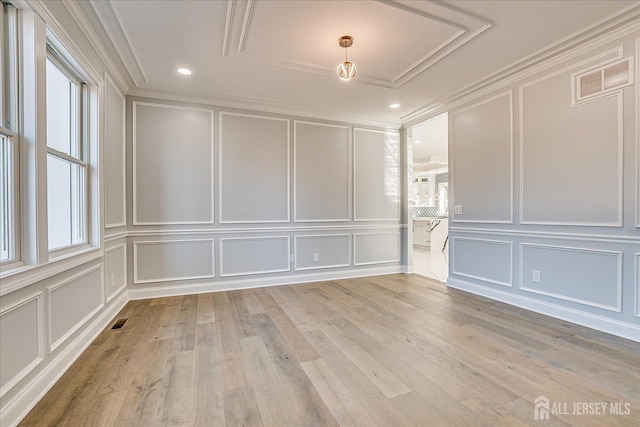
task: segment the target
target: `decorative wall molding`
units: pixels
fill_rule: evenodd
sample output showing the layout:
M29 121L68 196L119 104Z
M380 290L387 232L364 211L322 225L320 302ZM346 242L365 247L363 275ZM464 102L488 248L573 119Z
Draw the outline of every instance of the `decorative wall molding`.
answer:
M635 306L634 304L635 312L635 316L640 318L640 253L635 253L634 265L635 269L634 273L635 293Z
M609 243L640 244L640 237L628 236L622 236L606 234L587 234L547 231L517 230L504 229L482 228L449 227L449 232L472 234L480 234L499 235L519 237L532 237L548 239L557 239L564 240L583 241Z
M215 277L215 244L214 246L215 239L188 239L183 240L164 240L142 241L133 241L133 284L140 284L175 281L182 280L206 279ZM204 275L156 278L152 279L140 279L138 272L139 255L138 254L138 247L147 245L168 245L175 244L182 245L187 244L198 243L200 242L209 242L211 245L212 256L211 263L211 273Z
M294 251L293 251L295 259L294 266L294 270L297 271L316 270L325 269L345 267L349 267L351 264L351 253L352 241L351 234L308 234L306 235L298 235L294 236ZM347 237L347 262L342 264L326 265L317 266L311 267L298 267L298 240L308 238L321 238L323 237Z
M218 180L220 215L219 224L251 224L274 223L289 223L291 220L290 208L291 204L291 126L290 120L284 118L240 113L221 111L219 113L219 147ZM264 120L271 120L287 123L287 211L285 219L269 220L224 220L222 211L223 203L222 199L223 197L223 169L222 165L223 161L223 116L231 116L253 118Z
M129 291L130 299L134 300L172 296L187 295L245 289L318 282L323 281L391 274L402 273L403 268L399 265L376 267L312 273L281 275L274 277L257 277L251 278L239 277L235 279L182 285L138 288Z
M593 314L559 305L546 302L526 296L516 294L500 289L491 288L479 285L459 279L450 277L447 283L448 287L468 292L485 297L511 305L573 323L628 339L633 341L640 342L640 326Z
M623 50L622 46L598 54L592 57L579 62L579 63L572 64L522 84L519 87L519 161L520 165L519 176L519 180L520 192L519 196L520 224L525 225L579 226L594 227L623 227L623 193L624 169L623 165L624 143L624 129L623 125L624 107L622 94L622 90L614 91L610 95L597 99L600 100L611 97L617 97L618 103L618 202L617 206L618 210L617 220L615 223L544 221L533 221L524 219L524 148L525 144L524 131L524 90L529 87L562 74L594 62L602 58L614 55L612 60L621 59L623 55Z
M628 35L640 29L640 4L634 3L625 8L542 49L478 80L464 87L444 98L422 107L400 118L404 127L410 127L448 110L505 87L547 69L604 45L610 42Z
M291 270L289 257L291 253L291 240L289 236L265 236L263 237L252 237L230 238L223 238L219 239L219 248L220 270L220 277L244 276L249 275L275 273L292 271ZM253 271L248 271L237 273L225 273L224 262L224 246L225 242L234 241L245 241L268 240L280 240L281 238L287 241L287 249L286 254L287 258L286 262L287 268Z
M513 105L513 91L510 90L476 102L458 110L454 110L451 114L452 118L451 123L457 115L477 107L491 102L506 96L509 98L510 118L510 151L509 155L510 161L510 220L489 220L467 219L456 219L455 213L452 217L451 223L474 223L497 224L513 224L514 220L514 164L513 160L514 142L514 135L513 122L514 118ZM455 178L455 160L449 163L449 181L452 188L455 188L454 180ZM451 135L449 143L451 152L454 152L455 142L455 132L451 132Z
M126 216L127 212L126 207L127 194L126 189L126 98L118 86L114 82L107 71L105 69L104 76L104 81L112 86L122 101L122 121L123 125L122 134L122 161L123 165L122 188L122 201L123 210L122 215L123 221L116 223L106 223L106 214L105 217L105 224L104 228L106 229L126 226ZM106 94L103 98L103 118L106 113ZM104 142L104 125L103 127L102 136ZM69 0L64 0L66 4ZM106 150L105 146L102 150ZM106 179L106 172L105 175L105 181Z
M104 262L105 266L104 288L107 289L107 284L110 282L107 276L110 270L107 262L109 253L118 250L122 250L123 256L124 275L123 273L124 282L109 296L107 291L105 297L108 304L120 293L127 288L127 247L126 242L118 245L111 247L105 250Z
M49 353L53 352L68 339L105 306L104 271L103 264L99 264L67 278L46 288L47 300L48 334L48 343ZM55 340L53 339L51 326L53 322L52 315L51 296L56 290L73 283L80 278L99 270L100 272L99 276L101 281L100 286L100 304L94 308L59 338Z
M241 234L254 233L293 232L330 231L363 230L390 230L407 229L407 224L379 224L378 225L368 224L333 225L321 226L288 226L282 227L278 226L270 227L261 227L251 228L247 227L237 228L222 228L212 229L208 228L168 230L161 229L135 230L128 231L124 237L160 236L179 235L194 235Z
M151 102L139 101L134 100L132 104L132 179L133 209L133 226L148 225L186 225L213 224L215 221L215 199L214 195L215 171L215 118L213 109L199 108ZM210 220L204 221L181 221L143 222L138 220L137 193L137 168L136 164L137 154L137 143L136 126L137 124L136 111L138 105L169 109L196 111L210 113L211 117L211 160L210 164L211 170L211 192L210 196L211 210L211 216Z
M354 222L392 221L400 221L401 217L401 194L402 190L401 177L401 163L400 159L401 153L401 144L398 144L398 150L396 162L398 183L397 181L398 200L397 203L396 215L391 218L372 218L362 219L357 217L357 206L356 202L357 198L356 163L357 165L356 150L357 141L356 134L358 132L362 132L377 133L385 135L393 134L400 138L400 133L383 130L377 130L355 127L353 128L352 145L352 187L353 211L352 216Z
M635 104L635 108L636 114L635 119L636 159L636 175L635 173L636 181L636 196L635 219L636 222L635 227L640 229L640 38L637 38L635 45L635 63L636 81L635 85L636 89Z
M0 312L0 319L7 314L24 306L32 302L36 302L37 346L37 356L32 360L12 378L5 383L0 390L0 397L3 396L24 378L30 372L44 360L45 354L45 334L44 313L43 292L39 292L21 300L16 303L4 308ZM0 415L0 420L3 418Z
M125 305L129 300L128 292L124 292L115 300L68 345L52 359L46 360L44 368L31 380L11 399L7 401L3 400L0 410L0 425L17 425L49 390L102 331Z
M451 252L455 255L451 257L451 273L456 275L473 279L506 287L513 287L513 243L509 241L493 240L489 239L469 238L454 236L450 237L451 245ZM467 273L457 270L455 252L455 246L457 241L469 241L478 242L490 245L501 245L509 247L509 282L504 282L487 277L483 277Z
M353 233L353 265L358 266L389 263L401 262L401 232L381 232L379 233ZM398 256L391 259L387 259L375 261L357 262L357 249L358 243L357 241L359 236L381 236L383 235L392 235L397 236L398 242Z
M524 291L552 297L563 300L620 313L622 312L622 304L623 252L599 250L576 247L551 245L528 243L520 243L520 261L519 288ZM617 268L616 289L617 295L616 299L617 303L616 306L610 306L593 302L556 293L544 291L537 289L530 288L524 285L524 273L523 269L524 261L524 250L526 247L539 248L546 248L552 250L587 253L600 254L617 257Z
M296 195L297 183L297 128L298 124L317 126L331 127L350 130L350 126L321 123L308 121L294 120L293 123L293 133L294 137L293 148L293 200L294 222L299 223L313 222L316 223L341 222L346 222L350 221L350 215L352 212L353 186L352 180L353 174L353 163L352 159L349 159L348 164L348 174L347 209L348 214L347 218L339 219L298 219L297 214L297 199ZM353 154L350 148L352 144L352 132L348 131L347 152L350 156Z

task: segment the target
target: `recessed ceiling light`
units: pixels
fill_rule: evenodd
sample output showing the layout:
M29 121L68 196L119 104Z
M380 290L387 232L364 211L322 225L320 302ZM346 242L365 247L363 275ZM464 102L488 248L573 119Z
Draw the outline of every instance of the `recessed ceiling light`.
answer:
M393 103L389 105L390 108L395 109L400 107L400 104L398 103Z
M178 67L177 72L183 75L191 75L192 73L193 72L189 69L185 68L179 68Z

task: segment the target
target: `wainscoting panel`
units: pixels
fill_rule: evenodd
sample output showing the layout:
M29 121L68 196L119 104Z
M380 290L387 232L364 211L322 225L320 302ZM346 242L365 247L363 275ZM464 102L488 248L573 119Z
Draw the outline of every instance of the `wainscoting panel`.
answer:
M455 200L452 204L463 206L463 213L454 215L452 222L513 223L513 157L512 92L507 92L453 113L451 141L453 153L452 171L455 188Z
M451 268L452 274L466 277L503 286L513 287L513 243L507 241L453 237L450 239L451 249Z
M211 278L215 277L214 250L214 239L201 239L197 240L138 241L133 243L134 284L180 280Z
M254 274L285 272L290 271L290 263L289 258L290 252L290 238L287 236L277 236L273 237L220 238L220 276L224 277Z
M214 137L214 119L213 110L199 109L160 104L133 102L133 225L186 224L214 223L213 207Z
M634 273L635 271L634 277L634 281L635 287L634 285L635 295L635 315L640 318L640 253L636 253L634 257L634 268L635 266Z
M106 296L107 302L110 302L113 297L126 287L127 283L127 263L126 244L123 243L105 250L105 272Z
M622 294L622 252L595 250L583 248L520 243L520 288L527 291L617 312L621 312Z
M0 313L0 334L2 338L2 344L0 348L0 396L2 396L17 383L38 364L44 359L44 333L42 295L41 292L12 306L3 309Z
M339 267L348 267L350 264L350 234L330 234L328 235L302 235L294 237L295 270L306 270Z
M244 115L221 112L220 117L220 193L221 223L289 222L290 176L290 159L289 120L262 116Z
M354 265L362 265L388 263L400 261L400 232L388 232L386 233L358 233L354 234Z
M126 221L126 211L125 162L125 98L112 80L108 73L105 73L104 140L105 208L105 228L124 226Z
M47 288L48 298L49 342L49 352L53 351L82 326L96 313L104 306L104 294L103 285L104 271L102 265L98 265L61 282Z
M399 158L400 154L399 143L399 134L395 133L355 128L354 133L354 221L399 220L400 216L400 183Z
M294 124L294 213L295 222L324 221L349 221L349 162L349 127L297 121Z
M556 73L520 87L520 96L521 224L532 224L604 226L622 226L622 205L623 111L622 94L618 93L573 107L572 98L571 72L576 72L585 67ZM599 207L595 210L594 203Z

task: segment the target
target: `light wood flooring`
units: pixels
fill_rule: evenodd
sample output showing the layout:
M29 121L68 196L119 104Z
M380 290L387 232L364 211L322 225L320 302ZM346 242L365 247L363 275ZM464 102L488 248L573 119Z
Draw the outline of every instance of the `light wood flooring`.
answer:
M640 344L457 291L418 275L390 275L317 283L135 301L129 302L118 316L130 318L122 330L105 329L23 421L21 425L120 426L157 426L162 425L225 426L469 426L568 425L591 426L640 425ZM571 415L575 402L629 403L632 415ZM548 422L534 421L534 399L542 395L566 405L567 415L552 415Z

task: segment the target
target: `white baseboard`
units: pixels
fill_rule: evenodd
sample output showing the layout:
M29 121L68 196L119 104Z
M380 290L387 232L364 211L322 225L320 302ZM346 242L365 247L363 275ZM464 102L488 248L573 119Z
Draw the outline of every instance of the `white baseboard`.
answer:
M447 281L448 286L512 305L535 312L604 332L634 341L640 342L640 326L577 310L528 297L523 296L497 289L490 288L455 278L449 277Z
M44 360L47 366L21 390L17 395L7 402L3 401L0 410L0 426L16 426L51 388L73 363L104 329L130 299L128 293L125 289L118 297L114 299L106 309L91 323L61 352L52 360Z
M338 271L271 277L229 280L191 284L180 284L140 288L136 289L136 285L129 286L129 298L133 300L214 292L295 284L343 279L400 273L405 273L403 265L394 265L392 266L364 268Z

